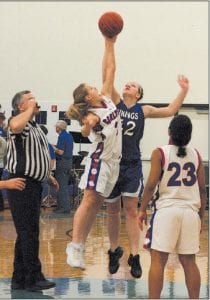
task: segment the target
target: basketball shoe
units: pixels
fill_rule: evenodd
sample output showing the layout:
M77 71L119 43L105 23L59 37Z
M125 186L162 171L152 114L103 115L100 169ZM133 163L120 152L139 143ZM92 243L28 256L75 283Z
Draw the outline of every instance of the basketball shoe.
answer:
M66 252L67 256L67 265L68 263L71 267L82 268L80 269L85 269L84 254L84 245L80 243L77 244L72 242L67 244Z
M119 263L119 259L122 257L123 253L123 248L119 246L118 246L113 253L110 248L108 252L109 258L109 267L108 265L109 271L112 275L113 274L117 272L120 265Z
M131 265L131 269L130 271L132 276L136 278L140 278L142 274L142 270L140 262L140 256L138 255L133 256L131 253L128 259L128 263L130 267Z

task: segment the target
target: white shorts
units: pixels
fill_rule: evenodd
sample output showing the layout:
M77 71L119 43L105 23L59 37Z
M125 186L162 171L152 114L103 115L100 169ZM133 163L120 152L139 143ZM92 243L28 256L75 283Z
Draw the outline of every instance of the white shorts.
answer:
M170 207L160 209L156 211L154 218L152 232L152 239L151 248L160 251L169 253L186 254L194 254L199 252L199 239L200 235L201 223L198 213L190 208L186 208L174 207L170 206Z
M111 160L107 161L95 159L92 159L88 157L86 161L85 170L82 176L79 184L79 188L81 189L85 189L94 190L101 194L102 196L107 197L109 196L114 187L119 175L119 160Z

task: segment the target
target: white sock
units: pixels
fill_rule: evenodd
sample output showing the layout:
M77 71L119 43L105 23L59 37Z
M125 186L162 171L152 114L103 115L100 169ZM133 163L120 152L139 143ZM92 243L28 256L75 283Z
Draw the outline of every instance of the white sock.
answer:
M80 249L82 244L83 243L79 243L71 242L71 245L76 249Z

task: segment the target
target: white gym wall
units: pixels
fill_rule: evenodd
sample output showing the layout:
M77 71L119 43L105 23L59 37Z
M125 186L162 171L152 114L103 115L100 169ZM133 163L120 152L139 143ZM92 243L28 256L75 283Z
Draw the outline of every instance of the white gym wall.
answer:
M121 14L124 20L124 28L116 43L116 60L117 64L116 81L116 88L121 91L125 83L130 80L138 81L144 88L144 103L168 103L173 100L179 90L176 80L178 74L184 74L190 79L190 90L184 103L191 104L208 104L208 2L169 1L157 2L144 1L135 2L129 1L119 2L115 1L53 2L48 1L24 2L0 2L0 34L1 40L0 63L1 80L0 89L0 103L8 118L11 113L11 99L16 92L25 89L31 89L36 96L43 111L48 109L48 137L50 142L55 143L57 139L54 126L58 118L58 113L50 113L52 104L58 105L58 110L66 110L72 102L72 92L77 85L82 82L87 82L101 88L101 63L103 52L103 39L97 25L100 15L107 11L116 11ZM145 134L141 144L143 158L148 159L153 148L167 141L167 127L171 118L165 119L146 120ZM200 151L204 159L208 161L208 114L197 114L196 110L183 111L192 118L194 129L192 142ZM68 130L80 131L76 121L72 123ZM75 145L75 155L78 150L78 145ZM83 150L87 149L87 145L83 145Z

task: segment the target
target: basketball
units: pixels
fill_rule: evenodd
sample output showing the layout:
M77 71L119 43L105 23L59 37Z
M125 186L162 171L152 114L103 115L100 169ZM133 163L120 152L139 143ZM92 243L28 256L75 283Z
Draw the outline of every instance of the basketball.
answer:
M104 35L111 38L112 37L119 34L122 31L123 27L123 20L121 16L118 13L114 12L106 12L99 18L98 25L101 32Z

